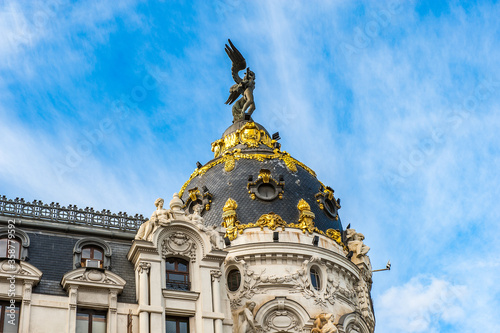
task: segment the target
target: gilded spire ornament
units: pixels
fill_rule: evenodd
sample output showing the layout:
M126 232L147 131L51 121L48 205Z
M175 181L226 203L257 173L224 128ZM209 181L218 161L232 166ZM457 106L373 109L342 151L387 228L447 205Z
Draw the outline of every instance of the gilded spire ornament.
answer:
M297 207L300 212L299 222L298 226L302 231L304 234L307 230L310 234L311 233L315 230L314 221L315 215L311 210L310 206L304 199L300 199L299 203L298 203Z
M223 212L222 216L223 220L222 225L226 230L225 238L226 236L232 241L237 237L238 231L238 225L241 223L237 219L237 215L236 210L238 206L235 200L228 198L223 208Z

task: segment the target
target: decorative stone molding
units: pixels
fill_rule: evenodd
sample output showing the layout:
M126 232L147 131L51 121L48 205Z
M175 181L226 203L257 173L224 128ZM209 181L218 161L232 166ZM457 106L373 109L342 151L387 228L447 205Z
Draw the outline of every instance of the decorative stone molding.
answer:
M272 288L279 284L281 288L287 288L290 294L300 293L305 299L313 299L315 304L327 309L331 308L339 299L353 308L357 305L356 292L354 286L356 279L352 274L340 266L325 262L316 257L312 257L303 261L300 268L295 271L291 272L287 270L287 274L279 275L265 275L265 269L258 273L248 267L250 266L244 260L233 257L227 257L225 263L226 271L230 271L233 267L237 267L240 271L242 275L242 285L237 291L227 293L230 300L231 308L235 309L242 305L244 299L250 300L256 294L262 294L267 292L267 289ZM312 266L320 266L323 273L321 278L324 286L318 291L312 286L310 278L310 270Z
M374 331L374 327L370 328L358 312L354 312L347 314L343 315L339 320L337 325L338 333L371 333Z
M23 260L27 260L28 258L28 251L30 243L30 239L28 235L22 230L19 228L15 228L15 232L13 234L17 239L21 241L20 255L20 259ZM0 228L0 239L9 237L9 228L7 227L4 227Z
M138 270L140 274L144 273L144 271L147 275L149 272L151 267L151 263L149 262L141 261L138 266Z
M115 289L121 292L126 283L126 281L118 275L108 270L104 270L88 268L79 268L65 274L62 279L61 284L64 289L68 290L68 288L79 287L94 289L96 288L107 289Z
M101 248L104 252L103 264L103 268L110 270L111 266L111 262L112 250L108 243L98 238L94 237L87 237L77 241L74 247L73 252L73 268L81 268L81 255L83 247L88 246L96 246Z
M170 256L180 256L190 258L191 262L195 262L196 260L197 245L195 241L189 237L185 232L177 231L172 233L165 238L162 243L162 249L161 251L163 259Z
M43 273L38 269L34 266L30 264L23 261L17 261L13 263L6 259L7 260L0 261L0 279L9 279L14 277L16 281L22 282L24 284L28 282L34 284L32 285L37 285L41 278Z
M221 275L222 277L222 272L219 270L212 270L210 271L212 282L216 281L214 280L220 281Z
M301 333L309 333L306 323L309 321L309 315L305 309L299 304L294 301L290 300L285 297L276 297L276 298L262 305L257 312L255 316L257 331L264 333L276 333L280 332Z

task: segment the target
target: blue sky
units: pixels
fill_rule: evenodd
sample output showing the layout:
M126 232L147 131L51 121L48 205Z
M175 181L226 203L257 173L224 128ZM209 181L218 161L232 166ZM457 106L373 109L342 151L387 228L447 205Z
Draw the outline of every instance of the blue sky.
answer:
M189 177L197 161L206 162L213 157L209 144L219 138L232 119L230 107L224 105L232 80L224 43L230 37L256 74L256 120L271 132L280 131L282 147L317 172L319 179L333 187L342 201L341 220L365 234L374 268L382 268L390 258L394 269L374 275L373 293L378 332L500 332L500 262L499 221L500 112L500 5L495 1L313 1L110 1L70 2L60 0L29 2L7 0L0 4L0 194L28 199L150 215L157 197L170 198Z

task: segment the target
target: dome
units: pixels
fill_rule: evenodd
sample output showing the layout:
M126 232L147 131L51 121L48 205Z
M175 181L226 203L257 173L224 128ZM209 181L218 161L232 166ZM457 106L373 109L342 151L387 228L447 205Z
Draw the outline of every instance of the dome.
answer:
M273 140L264 127L250 120L235 121L223 134L222 138L212 143L214 159L196 169L180 191L178 196L184 201L184 208L188 214L199 208L206 226L220 226L229 215L233 214L237 228L240 233L247 228L266 226L273 230L281 231L288 227L300 228L305 232L322 234L334 239L340 244L341 222L338 216L339 203L334 196L334 191L316 178L315 172L280 149L280 144Z

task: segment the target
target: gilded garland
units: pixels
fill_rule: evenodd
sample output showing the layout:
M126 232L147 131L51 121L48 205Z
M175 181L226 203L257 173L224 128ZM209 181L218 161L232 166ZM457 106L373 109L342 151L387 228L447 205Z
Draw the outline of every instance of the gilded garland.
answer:
M326 233L314 226L314 214L310 209L310 205L303 199L300 200L297 207L300 212L299 220L298 223L288 223L281 218L281 216L272 212L268 214L264 214L254 223L243 224L238 220L236 210L238 206L236 202L233 199L229 198L223 208L222 220L223 219L222 225L226 230L225 237L232 241L237 238L238 234L243 234L244 230L250 228L259 228L262 230L266 227L273 231L280 228L285 232L285 228L292 228L301 229L303 233L307 232L311 234L314 232L325 236L333 240L340 245L347 251L347 247L341 242L341 235L339 231L334 229L327 229Z

